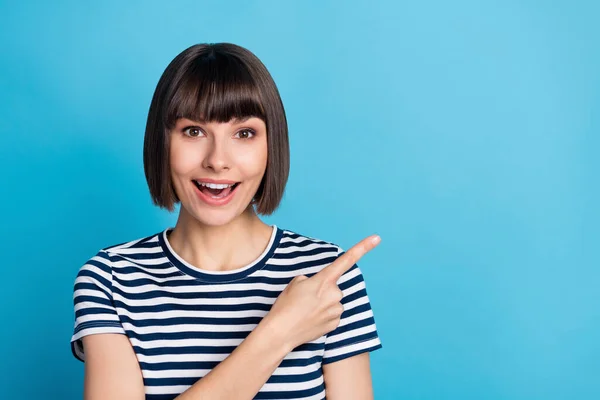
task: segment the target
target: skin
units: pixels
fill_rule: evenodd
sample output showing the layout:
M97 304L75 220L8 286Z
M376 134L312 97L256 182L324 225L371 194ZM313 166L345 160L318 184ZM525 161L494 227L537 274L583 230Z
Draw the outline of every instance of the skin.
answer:
M231 121L227 123L200 123L180 118L171 133L170 157L173 184L181 202L181 209L176 226L168 239L174 250L189 263L205 270L222 271L240 268L254 260L263 252L269 241L272 228L259 219L250 203L265 173L267 158L267 137L265 123L256 117L244 121ZM337 327L343 308L340 303L343 294L336 283L343 273L380 242L378 237L371 236L364 239L328 266L310 278L299 276L292 280L274 303L271 310L248 336L229 356L177 398L181 400L205 399L250 399L254 397L289 352L298 345L317 338ZM144 399L144 388L141 370L131 344L125 335L113 334L94 334L83 338L86 355L84 389L84 398L88 400L103 399ZM322 366L328 400L367 400L373 398L369 353L364 353ZM222 179L242 182L232 202L224 206L214 207L202 202L195 193L194 178Z

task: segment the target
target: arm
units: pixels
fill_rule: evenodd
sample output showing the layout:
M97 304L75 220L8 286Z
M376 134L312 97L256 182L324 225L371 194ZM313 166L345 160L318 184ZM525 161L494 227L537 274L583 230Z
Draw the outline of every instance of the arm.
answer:
M322 363L323 374L326 388L327 400L370 400L374 399L370 367L370 352L382 347L381 341L378 334L363 275L358 265L354 264L337 282L344 293L343 303L344 309L339 325L334 331L328 333L325 344L325 351ZM343 249L339 248L338 255L344 253Z
M370 368L370 360L369 353L365 352L339 361L323 365L323 371L326 389L326 395L328 400L370 400L374 398Z
M285 344L285 342L275 335L268 319L264 318L240 345L224 360L215 367L205 376L175 399L182 400L207 400L211 399L228 400L251 399L255 396L280 364L285 357L294 348Z
M252 399L266 382L291 349L285 342L275 335L269 320L265 318L231 354L197 382L176 398L180 400L213 399L226 400ZM84 400L109 399L144 400L144 386L141 371L132 347L125 335L119 334L97 334L87 336L83 339L86 355L84 389Z
M84 400L120 399L145 399L144 386L141 371L134 351L126 335L113 333L87 335L82 338L86 356L85 361L84 386Z

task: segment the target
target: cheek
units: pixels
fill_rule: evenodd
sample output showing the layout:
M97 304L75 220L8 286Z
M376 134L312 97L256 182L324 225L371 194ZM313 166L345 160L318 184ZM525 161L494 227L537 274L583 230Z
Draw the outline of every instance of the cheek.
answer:
M170 165L173 178L177 179L178 174L179 175L187 174L195 168L197 168L199 161L199 153L197 149L193 149L192 146L183 146L178 143L172 143L170 151Z
M251 150L240 151L236 156L237 163L247 176L249 178L262 177L266 169L267 159L267 153L266 144L260 144Z

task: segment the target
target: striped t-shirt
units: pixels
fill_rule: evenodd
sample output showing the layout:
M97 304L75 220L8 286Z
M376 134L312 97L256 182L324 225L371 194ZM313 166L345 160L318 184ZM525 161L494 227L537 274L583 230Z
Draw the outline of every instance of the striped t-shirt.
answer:
M117 333L127 335L137 357L142 373L147 399L171 399L182 393L229 355L248 335L268 312L278 296L296 275L305 275L310 277L334 261L344 251L335 244L298 234L274 225L269 245L257 259L245 267L228 271L206 271L191 265L174 252L167 239L172 227L147 237L102 249L80 268L74 286L75 327L71 342L72 353L81 361L85 359L81 338L87 335L101 333ZM325 392L322 365L382 347L361 271L356 264L336 282L344 295L341 302L344 308L339 327L313 341L302 344L289 353L256 395L254 399L325 399Z

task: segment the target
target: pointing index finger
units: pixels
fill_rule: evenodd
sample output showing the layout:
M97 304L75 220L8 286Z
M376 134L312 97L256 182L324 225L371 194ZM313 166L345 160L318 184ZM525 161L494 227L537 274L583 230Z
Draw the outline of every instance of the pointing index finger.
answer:
M380 243L380 237L377 235L372 235L362 240L339 257L331 264L324 268L315 275L316 276L324 281L331 281L336 282L347 271L355 264L368 252Z

